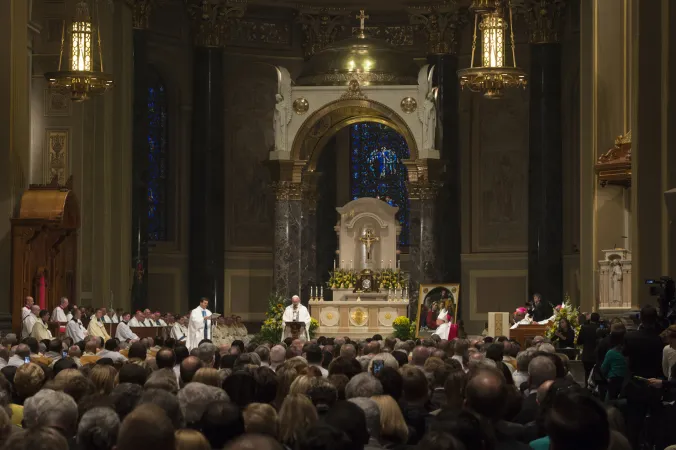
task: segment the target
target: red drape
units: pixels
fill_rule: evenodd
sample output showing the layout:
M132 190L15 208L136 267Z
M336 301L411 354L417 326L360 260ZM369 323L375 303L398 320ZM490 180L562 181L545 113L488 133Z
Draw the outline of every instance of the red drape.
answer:
M41 310L46 309L46 282L44 274L42 274L39 279L38 294L38 302Z

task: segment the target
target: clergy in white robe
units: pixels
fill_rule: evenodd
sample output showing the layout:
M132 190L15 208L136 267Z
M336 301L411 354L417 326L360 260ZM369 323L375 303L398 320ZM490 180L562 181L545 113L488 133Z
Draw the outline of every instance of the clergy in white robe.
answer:
M66 325L66 335L70 338L76 343L84 340L87 336L87 331L82 323L82 320L80 320L80 311L76 310L74 312L73 319L68 322L68 325Z
M110 339L110 335L108 333L105 325L102 320L103 312L101 309L98 309L94 317L94 320L90 321L88 328L89 335L103 338L104 342Z
M188 326L188 334L186 340L186 345L189 351L196 348L203 339L211 339L212 326L210 322L212 318L212 313L207 309L209 301L207 298L201 298L199 306L191 311Z
M139 311L137 311L134 317L129 320L128 325L130 327L141 327L145 326L143 313Z
M31 309L34 304L34 300L32 296L27 296L25 299L25 303L23 308L22 309L22 322L29 315L31 314Z
M117 325L116 333L115 337L122 342L134 340L139 340L139 337L132 331L128 325L128 323L131 317L129 313L126 313L122 316L123 320Z
M68 298L62 297L59 305L53 311L52 317L52 321L55 322L64 323L68 321L66 314L66 310L68 306Z
M26 316L23 321L22 332L22 339L29 337L36 322L37 322L40 310L39 305L32 305L31 309L31 313Z
M433 334L434 335L438 335L442 340L447 340L449 335L451 324L451 318L449 314L446 309L442 309L440 313L437 318L437 328Z
M185 342L187 338L187 329L184 324L186 320L183 316L179 321L174 323L171 330L171 338L175 339L178 342Z
M309 313L306 307L300 303L300 299L296 294L292 298L292 304L285 309L282 319L283 323L283 332L281 340L291 336L291 330L286 326L286 322L302 322L305 324L304 333L299 337L309 342L309 330L311 318Z

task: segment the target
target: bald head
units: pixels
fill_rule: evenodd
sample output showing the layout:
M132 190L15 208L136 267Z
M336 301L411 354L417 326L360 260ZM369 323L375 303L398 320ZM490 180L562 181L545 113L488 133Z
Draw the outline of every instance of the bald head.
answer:
M269 437L260 435L248 434L235 440L225 447L225 450L282 450L283 448L277 441Z
M508 395L507 385L503 375L496 369L478 369L469 380L466 387L466 406L475 412L491 420L500 420Z
M31 313L35 315L36 316L38 316L40 312L40 306L38 305L32 305L31 308Z
M531 388L537 388L546 381L553 380L556 378L556 367L550 358L543 356L537 356L531 360L528 366L528 371Z
M418 346L413 349L411 361L413 365L420 366L424 366L426 360L429 358L430 352L428 348L422 346Z
M291 299L293 305L296 306L300 303L300 297L296 295L294 295Z

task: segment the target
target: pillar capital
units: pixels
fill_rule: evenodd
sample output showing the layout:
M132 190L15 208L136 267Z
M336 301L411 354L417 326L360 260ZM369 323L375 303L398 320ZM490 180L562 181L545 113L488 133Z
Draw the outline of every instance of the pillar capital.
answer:
M274 194L277 201L297 201L302 200L303 196L304 187L302 183L287 181L276 181L272 182L270 186Z
M463 28L469 22L469 12L467 8L459 8L455 2L442 5L414 8L409 9L409 14L411 23L420 27L427 37L428 54L433 55L456 54L460 46L460 40Z
M304 54L307 59L316 53L322 50L327 46L333 43L340 32L344 31L350 17L350 12L343 8L323 8L317 9L305 8L299 11L297 20L302 26L304 37L303 44Z
M156 4L156 0L126 0L127 5L131 8L132 14L132 28L140 30L144 30L149 28L149 19Z
M529 43L534 44L559 43L561 38L563 24L565 4L565 0L525 0L515 8L515 12L524 18L529 28Z
M412 200L431 200L436 199L440 189L443 185L443 183L436 181L421 181L417 182L409 183L408 189L409 191L409 198Z
M194 42L197 47L224 47L227 41L230 28L236 20L243 17L246 10L247 0L185 0L187 11L191 19L194 35Z

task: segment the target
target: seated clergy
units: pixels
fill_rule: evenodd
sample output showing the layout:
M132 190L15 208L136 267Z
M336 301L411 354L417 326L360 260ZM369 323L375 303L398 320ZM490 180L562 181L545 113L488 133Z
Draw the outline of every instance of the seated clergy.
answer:
M438 336L442 339L447 340L451 340L457 336L457 325L452 324L453 317L448 313L446 309L443 309L437 318L437 328L433 334Z
M282 340L288 337L292 337L292 332L290 327L286 326L286 322L303 322L305 326L304 331L300 336L301 340L309 341L309 330L311 318L309 313L306 307L300 303L300 298L296 294L292 298L292 304L285 309L282 319L284 323L284 327L281 339Z
M133 318L132 317L128 323L129 328L130 327L141 327L145 326L144 322L145 318L143 313L140 311L136 311L136 312Z
M50 340L53 338L47 324L49 320L50 315L47 310L41 310L39 313L39 318L35 323L32 329L30 336L34 338L39 342L43 340Z
M52 320L55 322L64 323L68 321L67 317L66 312L68 305L68 300L66 297L62 297L59 305L54 310L52 316Z
M179 320L173 323L171 330L171 338L175 339L177 342L181 342L185 343L187 336L187 326L186 328L187 321L187 317L182 315Z
M76 343L84 340L88 333L82 323L81 318L81 312L77 309L73 309L73 319L69 321L66 327L66 335L72 339L74 343Z
M38 321L38 317L40 312L40 308L39 305L32 305L30 313L23 319L22 336L22 340L30 336L35 323Z
M88 329L89 336L94 336L103 338L106 342L110 337L102 320L103 314L103 309L97 309L93 320L91 320L89 324Z
M128 324L131 318L130 313L124 312L122 315L122 321L118 325L116 332L116 338L121 342L132 341L136 341L140 339L130 328Z

